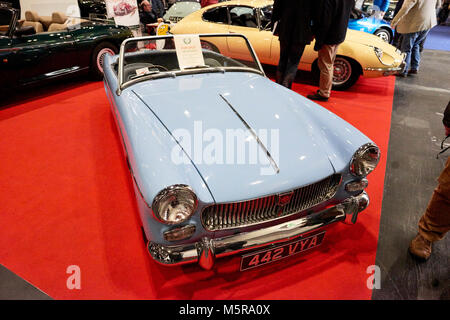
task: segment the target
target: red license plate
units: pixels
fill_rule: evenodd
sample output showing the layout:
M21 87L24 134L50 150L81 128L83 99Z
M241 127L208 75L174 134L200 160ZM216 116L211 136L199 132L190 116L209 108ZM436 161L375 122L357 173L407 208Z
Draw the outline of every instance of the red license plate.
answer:
M309 237L299 239L295 241L269 249L246 255L242 256L241 262L241 266L240 270L242 271L250 269L283 259L296 254L313 248L318 246L322 243L325 233L323 232Z

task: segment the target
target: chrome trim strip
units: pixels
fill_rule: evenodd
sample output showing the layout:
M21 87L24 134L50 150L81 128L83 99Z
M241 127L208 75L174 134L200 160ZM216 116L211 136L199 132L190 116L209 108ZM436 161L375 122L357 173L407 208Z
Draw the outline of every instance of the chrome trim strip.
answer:
M353 214L353 220L356 220L356 214L366 208L368 203L368 196L364 191L361 194L347 199L342 203L306 217L282 223L278 225L245 233L241 233L222 238L214 239L203 238L197 242L174 246L164 246L150 242L148 244L148 253L159 263L168 266L197 262L202 266L210 269L212 264L216 258L222 257L279 243L283 243L304 235L321 229L331 224L345 220L347 214Z
M365 70L363 71L372 71L385 72L389 72L400 71L404 68L400 67L388 68L376 68L368 67L363 69Z
M277 164L266 147L259 138L254 129L250 127L250 126L236 110L226 98L221 94L218 95L227 103L227 104L241 121L251 133L257 142L264 151L276 173L277 175L280 171L280 170Z

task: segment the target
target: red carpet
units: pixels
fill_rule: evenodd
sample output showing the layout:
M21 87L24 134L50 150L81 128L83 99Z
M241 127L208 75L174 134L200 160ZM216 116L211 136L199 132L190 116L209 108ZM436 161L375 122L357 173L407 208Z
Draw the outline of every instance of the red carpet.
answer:
M76 82L56 90L49 88L41 89L44 93L0 110L0 204L0 263L56 299L370 299L371 291L366 286L367 268L375 262L395 78L378 79L362 79L349 92L334 92L331 100L323 105L358 128L376 142L382 150L382 159L376 171L370 175L369 193L371 197L371 205L359 218L357 225L339 224L328 230L322 246L310 252L242 273L238 272L240 257L231 257L220 260L217 270L206 272L193 265L169 268L158 265L149 258L142 239L131 181L102 83ZM69 265L78 265L81 269L81 290L69 290L66 286ZM313 92L315 87L296 83L294 89L302 94Z

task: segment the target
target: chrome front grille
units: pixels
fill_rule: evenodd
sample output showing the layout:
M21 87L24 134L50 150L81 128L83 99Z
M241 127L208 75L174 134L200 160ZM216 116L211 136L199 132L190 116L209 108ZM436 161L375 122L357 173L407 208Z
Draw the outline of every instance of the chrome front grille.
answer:
M207 230L212 231L228 229L247 226L269 221L288 216L315 206L334 197L341 180L341 175L335 174L316 183L287 192L250 200L232 203L216 204L206 207L202 212L202 223ZM286 200L288 202L283 204Z

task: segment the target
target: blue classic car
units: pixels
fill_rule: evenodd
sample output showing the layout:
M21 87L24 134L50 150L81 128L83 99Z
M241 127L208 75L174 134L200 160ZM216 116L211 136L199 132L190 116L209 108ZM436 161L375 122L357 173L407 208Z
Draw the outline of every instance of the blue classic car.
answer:
M243 252L241 270L253 268L314 247L322 243L327 225L348 219L355 223L359 212L367 207L370 199L364 190L368 183L366 177L377 165L380 155L379 149L370 139L346 122L324 108L267 78L247 38L238 34L205 34L201 35L171 35L128 39L122 43L119 55L107 55L104 65L104 85L116 122L133 182L140 216L150 255L159 263L169 265L197 262L205 269L212 269L216 258ZM202 48L201 44L206 41L210 43L225 41L231 44L246 43L246 53L240 45L239 58L231 59L226 52L219 53Z
M355 8L354 8L351 14L349 22L348 28L359 31L370 33L375 35L379 37L390 44L394 35L394 30L390 26L390 25L387 21L378 19L373 16L374 15L369 15Z

